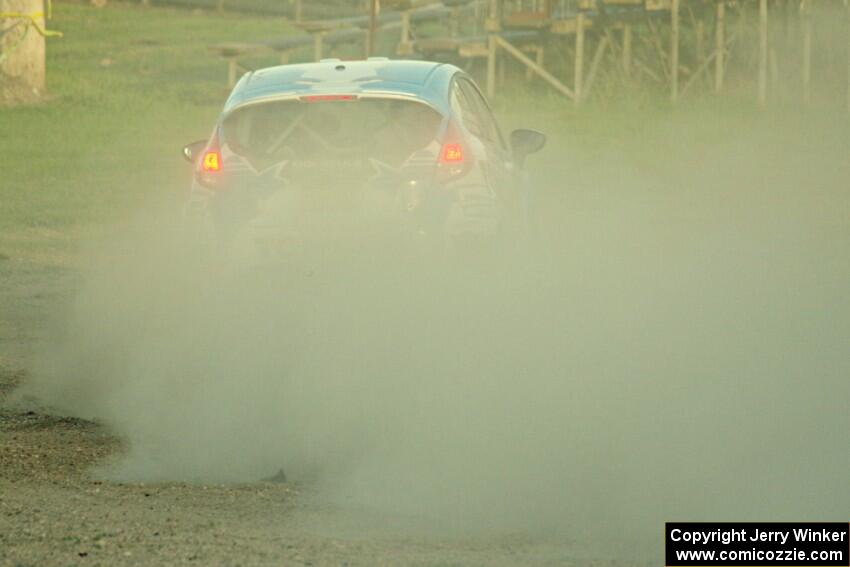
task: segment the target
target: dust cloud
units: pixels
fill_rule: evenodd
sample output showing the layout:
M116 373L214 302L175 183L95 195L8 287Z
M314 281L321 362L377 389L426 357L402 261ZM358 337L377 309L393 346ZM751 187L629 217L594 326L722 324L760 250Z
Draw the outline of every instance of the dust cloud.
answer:
M591 545L599 554L631 557L659 550L663 521L730 520L847 520L850 411L850 254L847 121L821 112L803 117L778 113L727 115L725 128L707 129L713 108L682 109L642 129L621 131L614 142L585 149L571 135L568 119L543 154L529 160L537 193L538 228L530 244L485 267L383 254L381 244L341 254L332 245L290 264L232 271L202 261L171 222L144 219L108 244L94 245L75 300L63 311L25 394L79 416L101 419L127 440L127 451L101 472L112 479L145 481L254 482L284 468L289 479L314 487L322 498L354 514L381 513L397 526L410 518L445 533L525 533ZM544 113L526 117L531 124L548 120Z

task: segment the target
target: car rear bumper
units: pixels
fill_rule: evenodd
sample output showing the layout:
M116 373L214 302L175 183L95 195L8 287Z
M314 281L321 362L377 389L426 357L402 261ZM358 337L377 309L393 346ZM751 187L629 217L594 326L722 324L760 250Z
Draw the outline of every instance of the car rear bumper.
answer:
M185 208L185 216L193 222L205 224L219 247L235 254L284 257L301 254L306 250L345 250L368 246L411 247L415 249L451 246L451 241L469 236L486 236L498 233L500 224L499 210L489 188L469 185L425 188L416 195L400 193L391 207L384 207L379 211L353 211L345 209L314 211L306 211L282 192L275 197L257 198L237 189L220 191L207 189L195 181Z

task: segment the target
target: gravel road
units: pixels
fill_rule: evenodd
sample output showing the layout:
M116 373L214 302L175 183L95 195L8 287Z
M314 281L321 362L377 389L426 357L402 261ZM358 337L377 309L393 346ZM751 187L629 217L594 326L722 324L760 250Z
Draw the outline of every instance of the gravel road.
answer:
M74 276L68 271L18 265L7 260L0 263L0 401L0 567L119 565L518 565L587 565L595 562L577 558L560 543L543 541L520 534L480 537L448 537L404 525L406 520L392 517L354 518L322 501L313 487L271 481L240 485L195 485L183 483L135 484L114 483L97 477L98 466L121 454L126 445L102 424L56 415L34 403L9 402L11 393L27 380L26 367L51 302L67 290L65 278Z
M122 442L99 424L77 419L8 406L0 412L0 566L103 565L571 565L576 564L563 548L521 536L462 539L417 535L409 530L380 529L383 522L392 525L393 518L375 518L372 526L354 526L332 508L318 504L308 488L285 483L261 482L247 485L121 484L98 480L91 470L122 450ZM5 398L26 376L20 372L5 370L0 378L0 397Z

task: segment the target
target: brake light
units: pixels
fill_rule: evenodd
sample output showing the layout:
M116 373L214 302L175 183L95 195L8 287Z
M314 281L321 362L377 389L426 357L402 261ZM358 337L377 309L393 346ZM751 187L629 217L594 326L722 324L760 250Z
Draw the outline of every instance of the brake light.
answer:
M221 157L218 151L211 150L213 151L207 151L203 156L201 164L202 171L207 172L217 172L221 170Z
M335 95L328 94L324 95L308 95L300 97L300 101L309 103L322 102L328 102L351 101L357 100L358 96L349 94Z
M468 173L473 167L471 156L468 156L462 143L454 141L444 143L440 151L437 170L436 181L439 183L446 183L461 177Z
M199 183L208 188L218 188L224 180L222 179L223 159L220 149L218 133L215 132L208 145L197 164L196 174L196 178Z
M461 144L457 143L445 143L442 149L441 161L445 163L458 163L464 161L464 152Z

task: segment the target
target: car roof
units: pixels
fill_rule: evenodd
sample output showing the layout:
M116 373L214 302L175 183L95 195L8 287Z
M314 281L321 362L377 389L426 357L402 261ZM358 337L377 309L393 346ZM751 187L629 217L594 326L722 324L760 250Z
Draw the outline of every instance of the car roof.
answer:
M239 81L225 104L224 115L243 105L266 99L319 94L385 94L395 96L408 97L426 102L441 112L447 113L449 109L448 88L452 77L461 70L450 64L423 61L391 60L384 58L371 58L363 61L342 61L338 59L328 59L315 63L284 65L249 72Z

